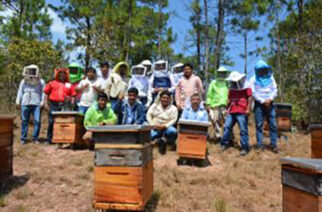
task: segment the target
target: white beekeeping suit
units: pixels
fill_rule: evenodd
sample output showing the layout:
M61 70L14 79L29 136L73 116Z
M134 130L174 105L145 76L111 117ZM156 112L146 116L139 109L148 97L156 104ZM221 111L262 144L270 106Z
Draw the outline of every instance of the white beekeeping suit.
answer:
M175 85L176 86L177 86L180 80L183 76L184 75L183 70L183 64L181 63L177 63L176 65L172 66L171 75L173 81Z
M152 75L153 71L152 70L152 64L150 60L145 60L141 62L141 66L142 64L145 68L146 66L146 75L148 79L150 79Z

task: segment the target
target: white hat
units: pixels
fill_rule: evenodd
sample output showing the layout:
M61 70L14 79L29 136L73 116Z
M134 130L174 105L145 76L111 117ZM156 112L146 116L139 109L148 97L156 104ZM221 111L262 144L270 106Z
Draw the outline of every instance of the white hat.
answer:
M237 71L232 71L229 75L227 79L226 80L228 81L237 82L239 81L246 76L246 75Z
M151 65L152 65L151 61L149 60L145 60L140 63L143 65L148 65L146 66Z
M168 70L168 62L164 60L160 60L156 61L153 65L153 71L156 71L156 65L164 64L164 66L162 70L159 69L158 71L160 71L167 72Z
M173 66L171 67L174 68L181 67L185 64L181 63L178 63Z
M131 75L141 76L145 76L146 74L146 69L147 69L144 65L140 64L139 65L133 66L131 68ZM137 74L132 72L136 69L143 69L143 73L141 74Z
M34 77L38 77L39 67L33 64L25 67L24 66L23 72L23 76Z
M217 72L228 72L228 69L223 66L220 66L217 70Z

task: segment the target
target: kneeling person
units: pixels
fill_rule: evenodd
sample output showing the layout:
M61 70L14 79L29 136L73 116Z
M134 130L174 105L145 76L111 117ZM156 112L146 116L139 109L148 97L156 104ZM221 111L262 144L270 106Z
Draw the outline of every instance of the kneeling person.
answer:
M113 109L116 114L118 118L118 124L138 124L138 125L142 124L145 120L145 109L143 105L139 102L137 101L139 90L133 87L127 91L127 97L129 98L122 100L118 100Z
M171 144L175 151L176 146L175 141L177 137L177 132L175 127L173 126L176 122L178 116L178 112L177 108L173 105L173 101L172 96L170 92L164 89L158 96L155 101L149 109L147 113L147 120L149 124L154 126L154 130L151 131L151 140L159 138L159 152L164 155L166 151L166 142L162 137L164 136L169 144Z
M206 122L209 120L207 111L205 109L201 104L201 99L200 95L196 93L197 94L193 94L190 99L190 105L189 107L184 109L182 115L181 114L181 119L198 121L205 122Z
M89 127L97 126L112 125L116 124L117 122L117 118L115 114L108 104L107 106L108 100L108 98L106 94L102 92L101 91L98 95L97 99L97 103L94 103L87 111L85 115L84 121L84 125L86 129ZM92 133L88 131L87 131L83 137L83 140L89 145L87 146L93 147L92 138Z

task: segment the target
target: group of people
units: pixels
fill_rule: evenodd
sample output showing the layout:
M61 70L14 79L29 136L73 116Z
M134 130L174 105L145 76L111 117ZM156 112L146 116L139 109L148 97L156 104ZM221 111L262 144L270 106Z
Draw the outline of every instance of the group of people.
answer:
M92 126L100 126L114 124L128 125L135 124L148 124L152 126L151 135L151 140L158 139L159 150L163 155L166 150L166 144L170 144L175 150L177 134L176 124L179 118L203 122L212 122L214 129L214 135L209 135L220 141L222 151L228 148L229 142L233 136L232 129L236 122L239 124L241 140L241 155L245 155L249 152L248 119L253 99L256 125L257 149L263 149L263 122L267 117L269 125L272 151L277 152L277 128L273 103L274 99L277 95L277 88L271 67L265 62L261 60L255 66L255 76L247 81L245 75L237 71L229 71L222 66L216 71L215 78L210 84L207 92L205 92L201 79L193 73L193 65L189 63L178 63L169 70L167 61L161 60L152 63L148 60L144 60L141 64L130 67L126 62L119 62L111 71L108 62L101 63L101 74L97 73L96 68L88 67L84 72L80 65L74 63L65 68L54 69L54 79L46 83L40 78L39 69L36 65L31 65L24 68L23 74L24 78L20 84L16 101L17 108L21 108L22 127L21 132L21 143L26 144L29 120L32 113L34 122L33 141L38 143L41 120L41 108L47 108L49 112L49 121L47 135L47 142L51 144L53 129L53 111L75 110L85 115L84 122L85 129ZM90 146L92 137L91 132L85 132L84 139ZM206 102L202 100L202 95L206 94Z

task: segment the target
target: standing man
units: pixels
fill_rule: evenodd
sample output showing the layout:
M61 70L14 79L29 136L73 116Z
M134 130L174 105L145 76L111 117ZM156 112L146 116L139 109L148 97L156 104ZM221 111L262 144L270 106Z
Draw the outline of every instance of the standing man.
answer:
M44 80L39 77L39 68L35 65L31 65L25 67L23 71L23 75L24 79L20 82L19 88L16 99L16 105L17 109L21 109L21 121L22 119L21 138L20 138L22 146L26 143L28 131L28 126L31 114L33 115L33 120L34 126L32 138L32 142L39 143L39 134L41 126L41 109L44 105L44 96L43 91L45 84Z
M225 109L227 105L228 95L228 84L226 80L227 77L229 72L225 67L220 67L216 72L216 78L210 83L209 88L207 94L207 99L206 103L208 107L209 114L214 130L214 134L213 138L217 141L221 139L221 128L224 122Z
M78 63L72 63L68 65L69 74L69 78L70 82L76 91L76 89L77 87L80 82L84 76L83 69ZM75 107L73 109L77 111L78 109L79 104L81 97L81 92L78 92L76 97L75 98Z
M278 153L277 140L278 137L277 132L276 116L275 109L273 103L274 100L277 96L278 91L277 89L277 85L275 81L271 67L265 61L261 60L256 63L255 68L255 76L251 79L250 83L252 88L253 93L253 97L255 101L255 105L254 109L255 115L256 128L257 148L261 150L264 150L263 143L263 123L266 117L269 125L270 141L270 145L271 149L274 153Z
M193 74L193 65L189 63L185 63L183 66L184 75L182 79L179 82L176 88L175 93L176 104L178 108L179 112L188 107L190 106L190 98L193 94L198 93L201 95L203 94L204 90L201 79L197 76L198 75Z
M108 77L109 77L110 73L110 67L108 62L103 62L103 64L102 62L100 66L101 70L101 79L102 79L104 83L104 87L106 86Z
M105 91L107 95L110 99L111 106L113 109L116 103L117 103L118 99L123 99L124 96L126 92L128 84L129 66L126 62L119 62L114 68L112 72L107 80L106 89Z

